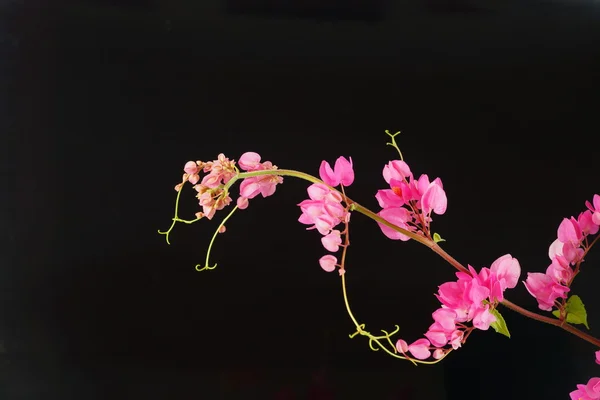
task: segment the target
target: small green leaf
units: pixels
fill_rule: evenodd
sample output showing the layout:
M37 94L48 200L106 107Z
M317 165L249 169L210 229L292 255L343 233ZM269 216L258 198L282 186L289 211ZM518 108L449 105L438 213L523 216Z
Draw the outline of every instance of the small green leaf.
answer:
M509 332L505 321L501 314L495 309L494 309L489 312L496 317L496 321L490 324L490 325L496 332L504 335L508 337L509 338L511 337Z
M568 300L566 306L567 322L573 324L583 324L589 330L589 326L587 322L587 314L584 305L579 296L573 294ZM560 310L555 310L551 313L558 318L560 318Z
M441 242L446 240L442 238L441 237L438 233L434 233L433 235L433 239L435 243Z

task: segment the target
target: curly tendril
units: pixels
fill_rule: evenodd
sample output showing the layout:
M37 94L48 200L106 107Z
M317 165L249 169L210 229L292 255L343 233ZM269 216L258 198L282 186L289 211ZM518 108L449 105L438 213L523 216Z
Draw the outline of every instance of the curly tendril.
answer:
M201 264L196 265L195 269L199 272L206 270L214 270L217 266L216 262L212 267L209 264L209 259L212 246L220 230L224 225L227 220L233 215L236 210L238 210L238 206L235 206L229 214L224 218L215 231L209 244L208 250L206 255L205 266L201 268Z
M449 354L451 350L447 352L440 359L433 361L425 361L414 359L405 355L399 355L397 349L390 338L400 330L399 326L395 325L394 331L388 332L382 329L384 335L376 336L365 330L366 324L359 324L350 307L347 291L345 277L346 273L345 266L345 261L348 248L350 244L349 235L349 219L344 220L345 227L344 232L345 235L344 246L342 246L342 252L340 264L341 277L343 297L347 312L349 316L356 328L356 332L348 336L352 339L358 335L365 336L369 339L369 346L371 350L376 351L382 350L393 357L410 361L415 365L422 364L435 364L439 362ZM349 200L346 196L343 185L341 190L344 201L349 205ZM352 202L347 208L347 210L354 210L356 206ZM387 342L382 343L383 339ZM391 349L388 348L388 344Z

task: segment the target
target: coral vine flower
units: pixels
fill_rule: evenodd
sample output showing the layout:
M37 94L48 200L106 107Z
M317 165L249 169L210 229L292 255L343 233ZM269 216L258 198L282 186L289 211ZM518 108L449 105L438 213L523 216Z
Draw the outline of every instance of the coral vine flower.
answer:
M503 292L508 288L513 288L517 285L521 271L520 263L508 253L493 262L490 268L485 267L478 273L472 266L468 265L468 272L456 272L457 280L441 284L436 296L443 306L432 313L434 322L424 335L426 339L420 339L408 346L404 340L397 340L396 349L404 354L410 352L416 359L426 359L432 355L436 360L442 358L446 351L442 348L448 344L454 349L458 349L462 344L465 337L465 329L474 329L465 327L465 322L472 322L473 327L482 330L486 330L497 320L493 312L498 302L503 300Z
M599 225L600 225L600 195L596 194L593 197L593 204L588 201L585 203L588 209L593 213L592 218L594 224Z
M350 186L354 180L354 174L352 162L352 158L347 159L343 157L339 157L336 161L333 170L327 161L322 161L319 171L319 174L322 180L328 185L334 187L338 186L340 183L344 186Z
M412 232L419 231L429 235L429 225L432 213L439 215L444 214L447 208L447 199L441 179L437 178L432 181L424 174L415 180L407 163L401 160L394 160L385 165L382 173L385 181L390 185L389 189L378 190L375 196L382 210L377 214L387 221L399 227ZM406 241L410 238L381 223L377 223L384 234L390 239Z
M566 299L574 273L572 266L582 261L585 250L582 246L586 241L586 236L598 233L600 229L600 216L598 212L600 205L600 196L596 194L593 199L593 205L587 200L585 204L588 209L578 215L577 220L573 217L563 219L557 230L557 238L549 247L548 253L551 263L547 268L545 273L529 273L527 279L524 283L530 294L536 298L539 308L551 312L558 298Z
M553 277L543 273L528 273L528 277L524 283L526 288L531 295L537 299L539 308L546 311L552 311L555 301L559 298L566 298L570 289L556 282Z
M322 161L320 169L320 175L325 184L317 183L310 185L307 189L309 198L298 204L302 212L298 221L309 226L308 230L315 229L322 235L321 242L324 248L331 252L337 252L342 244L342 232L334 228L341 223L348 222L350 214L341 203L343 199L340 193L330 188L339 185L348 186L352 184L354 179L354 173L352 169L352 160L347 160L341 156L336 162L333 170L327 161ZM319 261L321 267L328 272L333 272L338 265L336 256L331 255L325 255ZM342 265L339 273L343 273Z

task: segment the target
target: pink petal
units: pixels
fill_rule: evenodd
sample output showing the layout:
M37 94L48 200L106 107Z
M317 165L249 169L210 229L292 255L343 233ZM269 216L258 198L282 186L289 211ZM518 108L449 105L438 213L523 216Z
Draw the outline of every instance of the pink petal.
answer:
M341 184L344 186L349 186L353 183L354 179L354 174L352 162L351 157L348 161L345 157L339 157L336 161L334 168L334 172L336 176L340 179Z
M404 208L391 208L382 210L377 214L385 220L401 228L408 229L406 222L410 219L410 211ZM378 223L378 224L384 235L393 240L399 240L406 241L410 239L409 237L385 225Z
M447 206L447 199L446 195L444 191L439 185L435 184L430 184L430 185L425 192L422 197L421 202L424 214L429 214L432 210L435 214L442 215L445 213Z
M328 185L334 187L338 186L340 182L338 177L335 174L330 165L327 161L323 160L320 167L319 172L320 178Z
M521 270L520 264L517 259L512 257L510 254L507 254L494 261L490 267L490 271L494 273L498 280L504 279L506 286L502 289L509 288L514 288L517 284L520 276Z

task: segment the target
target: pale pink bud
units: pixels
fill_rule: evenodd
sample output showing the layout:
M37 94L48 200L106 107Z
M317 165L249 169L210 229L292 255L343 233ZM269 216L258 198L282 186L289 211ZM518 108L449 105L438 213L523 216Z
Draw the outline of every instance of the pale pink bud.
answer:
M445 353L443 349L435 349L433 353L433 358L437 360L443 358Z
M218 230L219 233L225 233L226 229L225 225L221 225Z
M237 207L242 210L247 208L249 204L249 202L248 198L241 196L237 198L236 204L237 202Z
M337 259L335 256L331 255L326 255L322 257L321 257L319 261L321 268L327 272L331 272L335 270L337 263Z
M196 162L192 161L189 161L185 164L184 169L185 173L186 173L189 175L193 175L198 173L199 171L199 169Z
M408 346L407 342L401 339L398 339L396 343L396 347L397 351L403 354L406 354L408 351Z

